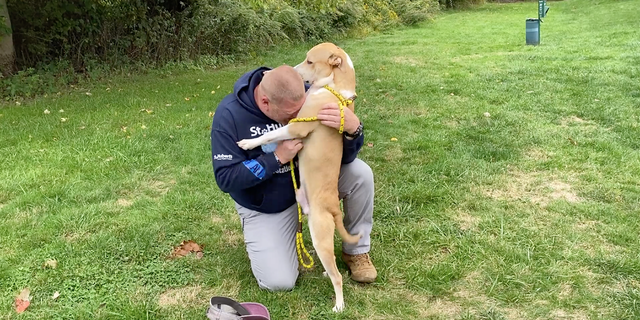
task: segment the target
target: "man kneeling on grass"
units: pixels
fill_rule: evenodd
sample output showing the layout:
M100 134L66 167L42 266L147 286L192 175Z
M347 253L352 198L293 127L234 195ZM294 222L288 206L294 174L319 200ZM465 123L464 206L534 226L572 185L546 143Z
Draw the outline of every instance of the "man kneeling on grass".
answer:
M245 242L253 273L260 287L271 290L286 290L294 287L298 274L298 263L295 244L298 216L294 189L288 164L302 148L302 141L298 139L283 141L247 151L241 149L235 142L245 139L258 137L287 123L297 115L305 100L305 86L299 74L291 66L282 66L265 73L270 68L262 67L245 73L234 85L234 92L226 96L219 104L213 119L211 131L212 158L216 182L222 191L230 194L240 215ZM356 158L364 140L360 127L360 121L354 113L345 107L344 146L342 164L339 179L339 192L345 211L344 223L347 231L363 230L364 234L360 241L354 245L343 243L342 256L349 268L355 281L369 283L375 280L377 272L369 257L373 210L374 184L372 171L366 163ZM323 108L318 117L324 124L338 129L339 124L331 120L341 117L337 104L329 104Z

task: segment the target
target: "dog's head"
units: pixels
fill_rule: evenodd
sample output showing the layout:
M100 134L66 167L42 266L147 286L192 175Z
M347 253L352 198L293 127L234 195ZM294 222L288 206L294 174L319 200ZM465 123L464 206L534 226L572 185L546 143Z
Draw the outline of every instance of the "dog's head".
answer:
M308 51L305 60L301 63L294 67L301 75L304 81L313 84L317 82L324 82L324 80L329 78L332 80L335 74L354 74L353 64L347 53L333 43L322 43L315 46Z

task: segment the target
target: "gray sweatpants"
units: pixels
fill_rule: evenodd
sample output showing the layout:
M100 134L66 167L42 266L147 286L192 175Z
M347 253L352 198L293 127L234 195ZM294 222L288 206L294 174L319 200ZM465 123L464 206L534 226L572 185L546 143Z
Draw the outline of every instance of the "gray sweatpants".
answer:
M298 262L295 244L295 237L298 220L297 205L295 204L282 212L274 214L265 214L245 208L236 203L236 207L241 219L245 242L253 273L260 287L269 290L287 290L294 287L298 274ZM370 235L373 223L374 182L371 168L363 161L356 159L351 163L342 166L339 178L339 195L342 200L345 214L344 221L345 227L350 233L355 234L362 231L364 235L357 244L351 244L343 243L343 252L351 255L364 253L368 253L370 249Z

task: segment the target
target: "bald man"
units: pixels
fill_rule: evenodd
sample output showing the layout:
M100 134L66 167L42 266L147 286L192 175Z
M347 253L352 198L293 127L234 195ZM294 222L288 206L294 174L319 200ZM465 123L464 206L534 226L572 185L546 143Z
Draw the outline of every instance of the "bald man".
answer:
M231 196L241 219L245 242L253 273L260 287L269 290L286 290L294 287L298 274L298 263L295 245L295 236L298 220L296 201L288 162L292 159L297 164L297 153L303 146L300 139L282 141L245 151L238 147L236 142L243 139L254 138L280 127L296 117L305 100L305 85L300 75L291 66L281 66L272 70L264 66L246 73L234 84L234 91L223 99L216 110L211 129L211 141L213 165L216 181L220 189ZM370 234L372 227L374 184L372 171L368 165L356 157L363 144L362 124L354 113L345 107L345 123L342 164L338 186L345 212L344 225L350 233L365 232L358 244L343 243L342 257L352 273L352 279L363 283L373 282L378 274L368 255L370 248ZM336 104L329 104L322 109L318 116L323 124L338 129L340 113ZM300 179L296 164L296 176Z

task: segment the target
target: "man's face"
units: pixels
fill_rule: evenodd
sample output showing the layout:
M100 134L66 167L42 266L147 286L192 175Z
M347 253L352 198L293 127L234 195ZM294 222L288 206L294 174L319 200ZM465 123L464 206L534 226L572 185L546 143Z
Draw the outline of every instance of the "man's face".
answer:
M284 102L279 105L273 103L269 103L269 111L267 115L270 118L282 124L288 124L290 120L296 118L297 115L303 104L304 104L305 98L300 99L302 100L296 102L288 101Z

